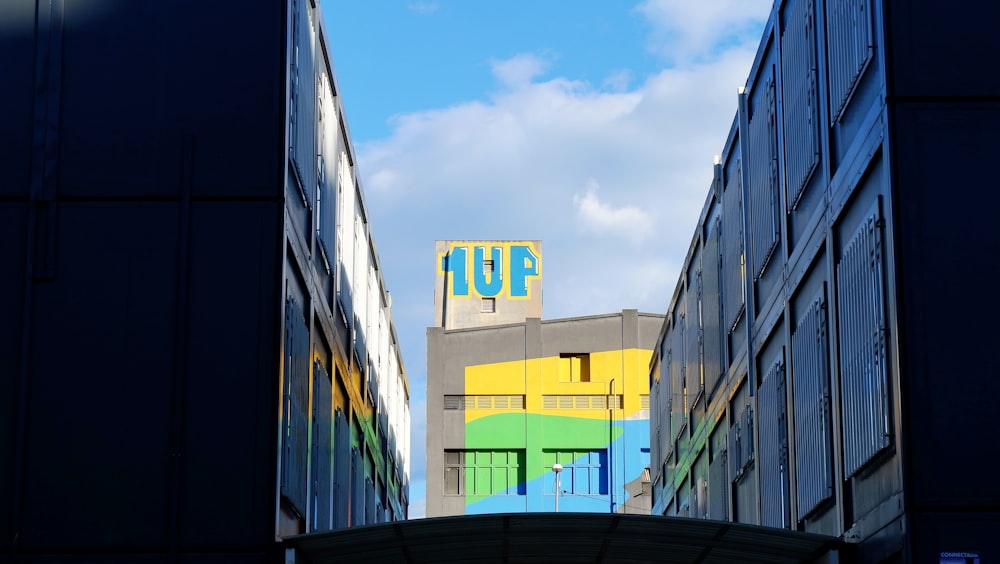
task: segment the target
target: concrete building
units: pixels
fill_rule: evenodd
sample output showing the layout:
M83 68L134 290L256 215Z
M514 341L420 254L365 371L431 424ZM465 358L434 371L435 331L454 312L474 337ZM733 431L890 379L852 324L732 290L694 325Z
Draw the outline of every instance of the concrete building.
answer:
M407 518L409 472L409 389L384 283L317 3L311 0L248 0L236 6L201 2L129 2L5 0L0 6L0 235L0 561L283 562L283 536Z
M438 241L437 321L445 326L428 328L427 410L427 516L507 512L544 511L558 511L648 512L648 365L662 316L625 310L620 313L541 321L541 244L537 241ZM552 465L562 464L558 499Z
M1000 457L1000 443L992 437L1000 381L993 374L995 343L983 324L1000 316L994 294L1000 266L994 256L1000 242L994 223L1000 196L988 176L1000 123L1000 77L989 71L1000 42L990 23L999 12L995 3L973 1L947 6L921 2L780 0L775 2L749 77L736 101L737 110L659 337L650 371L654 514L737 521L835 536L856 546L861 562L985 562L1000 555L1000 485L992 462Z

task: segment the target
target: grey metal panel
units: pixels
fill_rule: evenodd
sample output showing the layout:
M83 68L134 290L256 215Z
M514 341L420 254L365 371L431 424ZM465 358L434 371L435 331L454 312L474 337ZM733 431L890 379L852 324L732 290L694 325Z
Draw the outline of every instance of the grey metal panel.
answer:
M753 94L749 127L749 184L750 240L751 272L755 280L760 277L770 258L777 248L780 235L780 209L778 197L777 123L774 70L772 65L768 65L766 71L759 76Z
M702 360L702 346L701 297L701 269L700 252L693 257L689 268L684 321L684 377L686 392L685 400L689 410L693 408L693 404L703 387Z
M784 165L788 208L794 208L819 161L819 110L814 0L794 0L789 8L781 38L783 122L785 156Z
M734 495L733 493L734 501L733 519L741 523L758 524L758 500L759 500L756 468L752 465L747 468L742 476L733 485Z
M365 480L363 462L361 453L358 447L354 446L351 451L351 464L350 468L351 474L351 494L349 502L350 512L350 526L355 527L364 524L365 506Z
M722 305L721 284L722 280L720 246L720 237L722 226L721 219L716 219L710 227L703 251L702 286L703 358L704 382L707 397L711 397L716 385L720 381L725 365L724 332L722 328Z
M332 383L328 372L322 362L316 359L314 369L313 416L313 432L312 447L313 463L311 467L312 500L311 531L332 530L333 442L332 397Z
M311 202L316 180L315 159L317 154L315 143L316 104L314 51L312 47L315 36L314 24L308 0L290 0L291 38L291 51L288 56L290 68L288 73L289 87L288 116L288 150L291 167L298 182L304 201Z
M863 71L873 56L874 48L871 0L844 0L826 2L827 41L830 111L831 120L834 124L840 118Z
M790 502L789 473L787 451L787 416L785 388L785 365L782 351L780 357L768 368L758 391L759 462L758 466L761 478L761 525L788 528L790 524Z
M731 423L728 440L729 464L729 476L731 480L738 480L744 472L754 461L754 426L753 405L745 383L732 399L730 409Z
M281 492L302 516L306 516L307 500L307 491L308 423L310 356L309 330L301 307L294 298L290 297L286 300L285 339L285 393L283 398L285 418L282 429Z
M792 370L796 464L796 502L799 519L805 517L833 495L833 460L829 381L829 360L825 288L797 323L792 335Z
M731 484L727 471L727 430L724 418L713 432L710 439L711 455L709 466L709 488L708 497L709 519L720 520L725 520L729 518L729 495Z
M365 503L364 524L371 524L376 523L376 514L377 500L375 492L375 487L372 478L366 476L365 481Z
M883 272L882 223L876 206L875 212L864 220L850 241L845 245L836 269L836 279L838 288L840 361L844 457L845 475L852 476L876 454L890 445L889 406L886 353L886 337Z
M723 320L727 333L735 326L744 307L744 264L743 208L741 164L738 157L732 174L727 174L723 195L722 228L722 270L723 282L722 287L723 311L724 315ZM738 148L733 149L738 152Z
M340 529L348 527L350 523L350 517L349 513L351 490L350 491L352 460L351 455L350 426L346 415L342 409L337 408L334 419L335 430L334 451L334 465L333 508L334 528Z
M671 339L669 352L670 360L670 418L671 422L670 426L671 440L675 439L680 431L686 426L688 412L685 391L685 371L683 339L683 322L679 327L675 326L668 335Z

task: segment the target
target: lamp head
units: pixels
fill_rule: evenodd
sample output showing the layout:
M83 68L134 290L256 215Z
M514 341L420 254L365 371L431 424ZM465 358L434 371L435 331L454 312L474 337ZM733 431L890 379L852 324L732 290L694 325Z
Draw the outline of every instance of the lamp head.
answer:
M563 470L563 466L557 463L552 466L552 470L557 473L561 472Z

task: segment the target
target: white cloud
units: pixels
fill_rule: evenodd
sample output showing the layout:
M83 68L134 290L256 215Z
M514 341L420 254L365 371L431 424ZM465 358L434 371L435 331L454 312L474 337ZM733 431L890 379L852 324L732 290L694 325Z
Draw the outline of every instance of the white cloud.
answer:
M645 0L635 9L645 16L654 29L648 43L649 49L674 64L684 66L708 60L741 43L751 43L755 45L759 42L762 25L766 19L773 0L713 0L706 2L693 2L689 0Z
M417 13L427 15L435 13L440 9L440 5L434 1L418 1L416 2L412 2L407 5L407 8L412 11Z
M548 67L548 62L537 56L529 54L519 54L509 59L491 61L491 68L494 75L503 85L510 87L516 87L528 84L532 79L544 74Z
M650 234L652 225L649 215L638 207L628 206L616 208L601 201L597 195L598 186L597 182L591 179L584 194L573 194L573 202L577 209L577 216L583 229L599 234L611 234L636 243L640 242Z

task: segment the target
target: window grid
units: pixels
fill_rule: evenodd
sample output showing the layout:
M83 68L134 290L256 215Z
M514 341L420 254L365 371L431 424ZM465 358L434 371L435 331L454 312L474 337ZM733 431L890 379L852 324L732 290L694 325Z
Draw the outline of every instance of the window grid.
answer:
M525 395L444 395L444 410L500 409L523 410L525 407Z
M614 396L606 395L543 395L543 409L617 409L623 409L623 396L619 394Z
M552 471L552 466L557 463L562 465L563 469L560 473L560 489L564 494L577 495L605 495L609 494L608 477L607 449L599 449L591 451L583 450L562 450L544 449L543 454L543 495L555 495L555 475Z
M524 466L525 450L445 450L444 495L488 496L493 495L526 495L526 490Z

